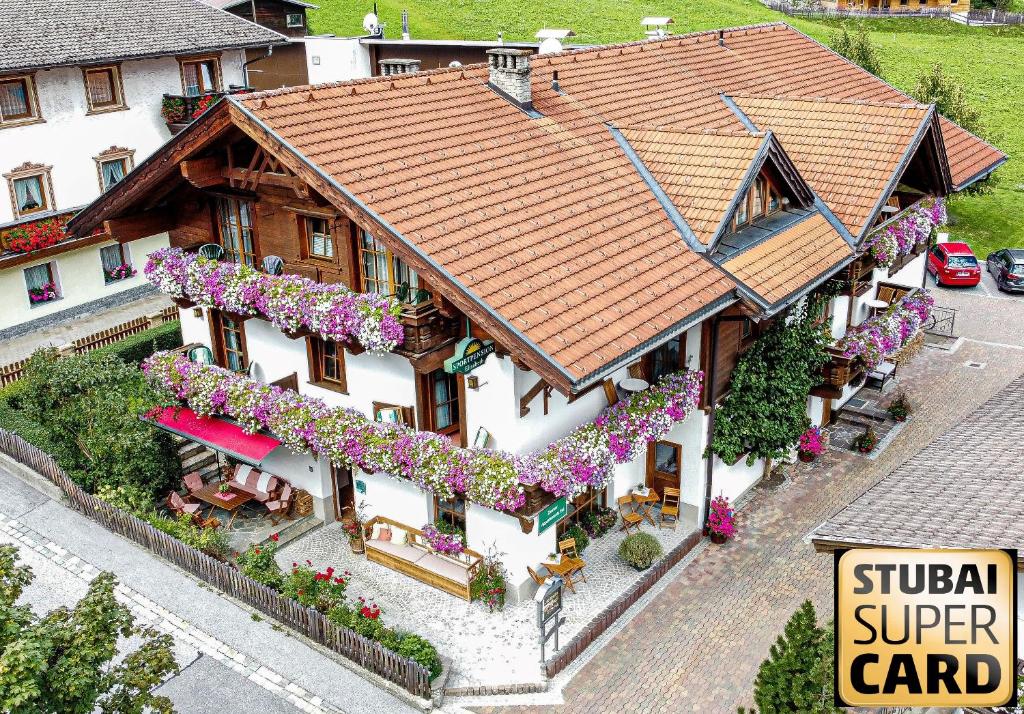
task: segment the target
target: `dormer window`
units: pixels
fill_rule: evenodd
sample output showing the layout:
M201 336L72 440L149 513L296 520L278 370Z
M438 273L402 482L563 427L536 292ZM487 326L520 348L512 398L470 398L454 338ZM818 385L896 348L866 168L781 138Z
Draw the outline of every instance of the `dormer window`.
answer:
M750 198L750 214L753 220L765 214L765 196L767 192L767 183L763 177L758 177L755 181L751 189Z
M736 217L735 221L737 229L748 224L750 219L749 208L749 192L744 194L740 201L736 211Z
M779 193L765 176L758 176L738 203L734 217L733 226L734 231L740 230L753 221L781 210L782 206L782 199Z

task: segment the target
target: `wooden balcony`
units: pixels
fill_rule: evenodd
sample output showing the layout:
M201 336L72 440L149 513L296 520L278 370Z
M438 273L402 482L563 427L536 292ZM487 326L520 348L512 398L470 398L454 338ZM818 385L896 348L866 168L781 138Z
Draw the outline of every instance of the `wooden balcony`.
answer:
M417 357L456 340L459 333L459 322L458 318L444 316L432 302L425 302L415 306L408 306L402 311L401 318L405 331L403 344L394 352L409 357Z
M811 395L829 399L837 399L841 397L844 387L859 378L864 373L864 367L861 359L842 356L841 352L831 347L827 349L831 360L821 368L821 381L809 391Z

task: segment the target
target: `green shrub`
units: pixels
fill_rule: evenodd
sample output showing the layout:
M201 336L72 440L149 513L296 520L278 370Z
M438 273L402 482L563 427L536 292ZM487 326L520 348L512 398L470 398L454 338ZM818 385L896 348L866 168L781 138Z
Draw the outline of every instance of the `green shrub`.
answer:
M431 678L436 677L442 670L440 658L435 648L429 641L415 634L406 634L401 640L397 651L400 655L411 658L429 671Z
M180 322L175 320L127 337L118 342L97 349L93 353L112 355L131 365L137 365L143 360L157 351L174 349L183 345Z
M590 541L588 536L584 529L579 524L575 524L565 530L564 539L572 538L575 539L576 550L578 555L582 555L584 551L588 546Z
M308 559L305 564L294 563L290 572L286 574L280 587L281 593L307 607L314 607L323 612L327 613L338 603L343 601L347 583L348 571L342 576L335 576L335 571L332 566L321 572L313 570Z
M276 541L265 544L250 544L246 551L237 557L237 562L241 571L250 578L269 587L280 590L283 584L284 576L275 558L277 548Z
M639 532L626 537L620 545L618 552L620 557L627 563L638 570L645 570L656 560L662 556L663 551L659 542L653 535L643 532Z
M202 528L192 523L192 517L185 513L175 519L160 515L155 512L151 512L142 518L156 528L179 540L183 543L221 560L225 559L229 551L228 534L222 528Z
M96 496L107 503L126 512L141 518L154 511L154 501L148 489L133 485L101 485L97 491Z

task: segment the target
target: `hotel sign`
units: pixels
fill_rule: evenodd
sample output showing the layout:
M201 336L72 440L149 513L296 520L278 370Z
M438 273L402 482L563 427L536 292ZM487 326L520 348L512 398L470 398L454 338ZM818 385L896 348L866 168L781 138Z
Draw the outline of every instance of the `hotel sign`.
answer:
M542 533L553 525L559 522L567 514L567 502L565 497L561 497L544 508L540 513L538 518L539 524L539 529L538 533Z
M870 707L1014 707L1016 696L1016 550L952 550L864 548L837 551L835 558L835 693L837 706Z
M487 357L495 351L494 342L489 340L485 341L472 337L465 337L456 344L453 356L445 360L443 366L445 371L452 374L457 373L467 374L483 364Z

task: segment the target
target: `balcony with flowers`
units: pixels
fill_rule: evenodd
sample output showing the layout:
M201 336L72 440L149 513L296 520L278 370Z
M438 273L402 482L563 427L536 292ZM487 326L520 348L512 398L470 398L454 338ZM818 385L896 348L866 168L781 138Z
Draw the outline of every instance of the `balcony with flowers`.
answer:
M909 290L889 306L857 326L850 328L846 335L829 348L830 361L823 366L821 381L811 391L811 395L832 399L840 399L847 385L856 383L861 376L875 369L884 362L899 358L900 353L911 346L928 320L934 305L934 299L925 289Z
M43 257L92 244L106 239L106 233L99 228L86 237L75 237L67 235L66 228L74 214L74 210L21 219L0 228L0 268L11 267Z
M170 132L174 135L180 132L228 93L223 91L201 93L197 95L180 95L164 94L161 107L161 114Z

